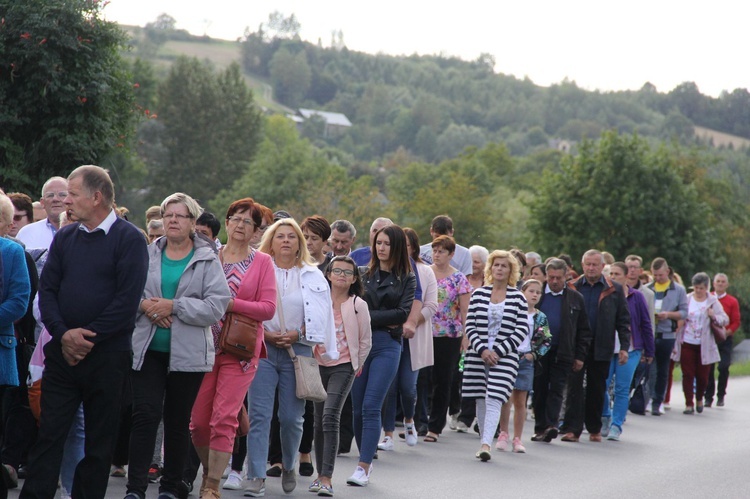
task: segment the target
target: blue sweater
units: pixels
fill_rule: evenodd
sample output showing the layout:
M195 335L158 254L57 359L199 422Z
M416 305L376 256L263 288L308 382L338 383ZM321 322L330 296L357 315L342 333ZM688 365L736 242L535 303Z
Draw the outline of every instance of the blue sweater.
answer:
M26 313L30 292L30 281L23 248L17 243L4 238L0 237L0 385L17 386L19 381L17 368L15 347L17 343L14 331L14 322L19 319Z
M84 328L97 333L91 340L95 345L93 351L129 351L137 310L146 281L148 261L145 239L135 226L124 220L117 219L106 235L101 229L90 233L79 229L79 224L72 224L61 229L54 237L40 281L39 304L43 322L55 341L60 341L67 329Z

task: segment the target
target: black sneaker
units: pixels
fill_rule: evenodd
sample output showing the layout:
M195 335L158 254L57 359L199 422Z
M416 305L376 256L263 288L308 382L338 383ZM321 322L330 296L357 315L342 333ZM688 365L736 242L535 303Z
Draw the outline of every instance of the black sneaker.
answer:
M723 407L725 404L724 399L723 397L719 397L717 401L717 407Z
M148 479L150 483L156 483L160 480L163 471L162 467L157 464L152 464L149 469L148 474Z

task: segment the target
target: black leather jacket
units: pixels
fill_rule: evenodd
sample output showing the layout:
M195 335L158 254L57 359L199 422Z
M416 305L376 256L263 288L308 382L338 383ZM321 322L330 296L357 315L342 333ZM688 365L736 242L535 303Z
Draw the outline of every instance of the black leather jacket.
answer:
M403 326L409 316L414 298L416 287L416 277L412 272L401 278L394 276L391 272L385 279L381 279L380 271L378 268L371 277L367 272L367 267L360 267L365 292L363 297L367 303L370 313L372 330L389 332L394 339L401 339ZM398 326L393 328L387 326Z

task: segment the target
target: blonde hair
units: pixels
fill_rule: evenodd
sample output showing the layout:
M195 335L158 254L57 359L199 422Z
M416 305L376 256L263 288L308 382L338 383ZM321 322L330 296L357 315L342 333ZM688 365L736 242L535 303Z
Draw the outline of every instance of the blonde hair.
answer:
M272 242L278 229L283 226L288 226L292 227L297 236L299 248L295 260L295 265L301 267L305 264L312 265L316 265L308 250L306 245L304 236L299 226L295 220L291 218L282 218L269 227L263 235L260 245L259 250L260 251L274 257L272 249Z
M520 277L520 265L518 261L511 252L503 250L496 250L489 254L485 268L485 285L491 285L495 282L492 276L492 267L496 259L505 259L509 262L511 269L508 279L508 286L515 287Z

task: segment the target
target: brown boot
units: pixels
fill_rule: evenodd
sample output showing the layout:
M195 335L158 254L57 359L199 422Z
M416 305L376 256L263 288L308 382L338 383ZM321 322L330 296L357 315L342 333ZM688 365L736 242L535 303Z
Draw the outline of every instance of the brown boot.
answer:
M204 483L205 487L201 492L200 499L218 499L221 497L220 486L221 475L231 459L231 453L217 451L209 448L208 455L208 473Z

